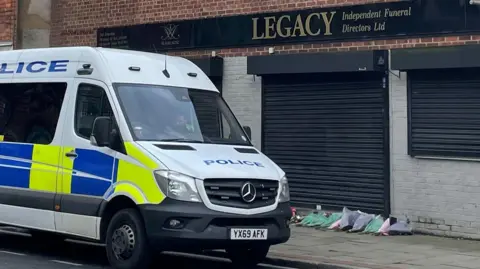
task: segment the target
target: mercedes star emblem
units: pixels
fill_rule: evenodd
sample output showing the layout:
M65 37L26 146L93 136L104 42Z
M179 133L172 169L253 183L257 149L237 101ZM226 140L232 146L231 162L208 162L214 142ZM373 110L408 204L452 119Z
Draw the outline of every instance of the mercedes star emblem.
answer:
M245 202L250 203L254 201L257 195L255 186L252 183L248 182L247 182L242 186L241 190L241 194L242 198Z

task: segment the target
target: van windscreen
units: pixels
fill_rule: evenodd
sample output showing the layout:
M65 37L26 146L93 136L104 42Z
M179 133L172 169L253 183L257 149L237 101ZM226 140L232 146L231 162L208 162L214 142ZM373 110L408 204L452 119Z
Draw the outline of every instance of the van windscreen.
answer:
M153 85L133 84L114 84L114 88L134 139L152 141L169 141L203 143L245 145L251 145L247 138L245 133L219 93L212 91Z

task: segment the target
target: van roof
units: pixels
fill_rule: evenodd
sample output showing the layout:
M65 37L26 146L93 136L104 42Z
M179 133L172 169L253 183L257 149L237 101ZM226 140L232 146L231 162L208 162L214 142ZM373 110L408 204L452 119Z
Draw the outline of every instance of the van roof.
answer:
M25 49L0 52L0 83L6 83L19 80L32 83L36 79L48 79L81 77L102 80L108 83L133 83L159 85L200 89L218 91L208 77L197 65L185 58L153 53L128 50L87 47L56 47L52 48ZM78 75L77 70L83 68L84 64L90 64L94 72L90 75ZM165 64L171 77L167 78L162 72L165 68Z

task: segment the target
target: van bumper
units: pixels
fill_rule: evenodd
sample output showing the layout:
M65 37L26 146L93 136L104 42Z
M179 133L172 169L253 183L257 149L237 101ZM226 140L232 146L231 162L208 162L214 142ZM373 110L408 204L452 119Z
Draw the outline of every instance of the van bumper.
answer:
M220 212L209 209L202 203L183 202L174 200L167 198L161 204L155 205L141 205L140 210L145 222L147 235L151 246L165 251L223 249L239 246L247 246L250 244L258 244L273 245L287 242L290 237L290 233L289 222L292 215L289 203L280 203L275 210L269 212L252 215L242 215ZM268 230L267 240L230 240L230 228L255 228ZM183 224L179 227L173 229L170 225L171 220L178 220Z

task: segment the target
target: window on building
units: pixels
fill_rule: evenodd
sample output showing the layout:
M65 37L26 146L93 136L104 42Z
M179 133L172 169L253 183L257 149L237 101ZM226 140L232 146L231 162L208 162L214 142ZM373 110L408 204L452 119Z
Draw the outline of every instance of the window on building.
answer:
M435 70L409 71L408 76L409 133L409 154L413 156L480 158L480 82L479 69L467 69Z
M50 145L54 138L63 101L67 87L67 83L16 83L14 84L0 84L0 134L3 141L12 142Z
M113 112L107 96L105 90L99 86L87 84L80 84L77 95L76 104L75 121L74 125L76 134L82 138L89 139L92 132L94 120L100 116L104 116L113 117Z

